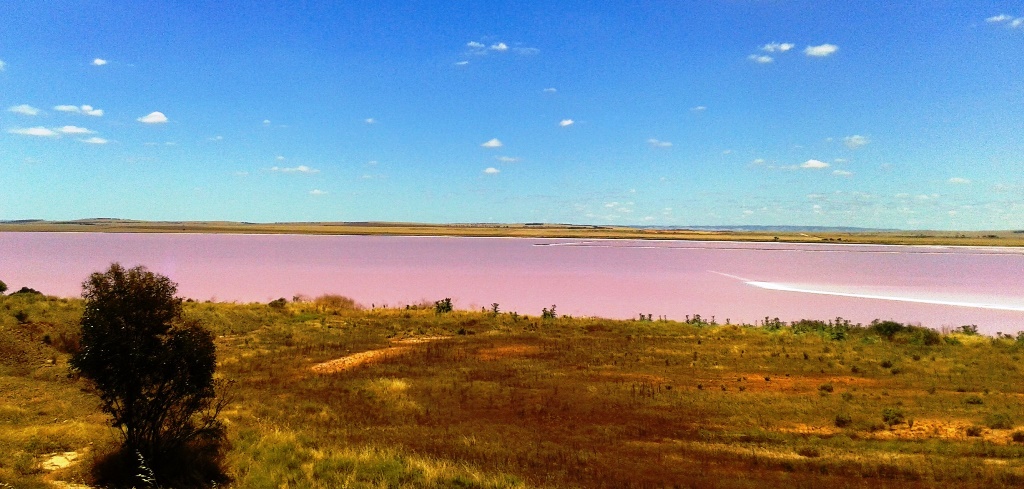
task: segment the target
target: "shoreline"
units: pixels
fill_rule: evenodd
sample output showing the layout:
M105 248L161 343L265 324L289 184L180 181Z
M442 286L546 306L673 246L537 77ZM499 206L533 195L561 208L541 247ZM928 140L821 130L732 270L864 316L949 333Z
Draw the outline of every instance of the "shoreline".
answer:
M711 242L790 243L848 245L945 246L990 248L995 247L1024 248L1024 231L917 231L829 230L818 232L784 231L746 231L643 228L639 227L553 224L437 224L370 222L324 222L256 223L212 221L140 221L113 219L90 219L71 221L21 221L0 223L0 232L113 233L168 234L307 235L322 235L440 237L589 239L662 241L667 240Z

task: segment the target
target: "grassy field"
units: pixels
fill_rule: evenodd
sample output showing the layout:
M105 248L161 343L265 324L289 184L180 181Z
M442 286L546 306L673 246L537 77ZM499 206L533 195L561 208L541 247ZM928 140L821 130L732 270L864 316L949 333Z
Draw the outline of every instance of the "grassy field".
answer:
M292 234L346 235L448 236L573 238L586 239L665 239L709 241L734 241L869 244L981 246L1024 246L1024 231L977 231L967 232L933 231L786 232L766 231L721 231L600 226L547 224L435 224L367 222L360 223L330 222L287 223L193 222L158 222L111 219L88 219L73 221L48 221L34 220L0 223L0 231L99 232L178 233Z
M231 406L225 414L230 444L226 462L234 487L281 488L390 487L979 487L1020 487L1024 482L1024 372L1020 370L1024 339L899 328L891 324L860 328L838 319L753 327L741 325L712 325L692 316L689 322L529 317L505 313L457 311L438 315L430 304L410 308L363 310L336 296L316 300L262 304L186 303L187 316L201 320L218 335L218 376L233 381ZM89 463L116 442L87 383L68 375L67 358L75 346L82 301L18 294L0 298L0 455L0 487L51 487L54 481L89 483ZM64 453L75 460L67 467L50 470L41 465Z

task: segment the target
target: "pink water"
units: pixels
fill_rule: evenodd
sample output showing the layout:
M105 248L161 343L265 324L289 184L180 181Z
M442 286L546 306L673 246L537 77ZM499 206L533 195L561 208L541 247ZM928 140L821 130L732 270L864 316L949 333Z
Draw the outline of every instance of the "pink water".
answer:
M180 295L202 300L264 302L281 297L334 293L348 296L365 305L396 307L450 296L458 309L478 309L498 302L502 310L534 315L556 303L558 314L628 318L643 314L679 319L694 314L748 324L770 315L788 321L804 318L825 319L841 316L864 324L877 317L941 328L974 323L987 333L1024 330L1024 249L1012 248L921 247L668 241L352 236L57 233L0 233L0 278L13 289L27 286L58 296L79 296L81 283L91 272L102 271L114 260L126 266L143 265L178 282Z

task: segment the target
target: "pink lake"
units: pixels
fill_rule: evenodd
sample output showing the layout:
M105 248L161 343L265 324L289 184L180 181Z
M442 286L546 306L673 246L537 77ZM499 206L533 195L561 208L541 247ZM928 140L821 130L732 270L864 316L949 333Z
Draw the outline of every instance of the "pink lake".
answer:
M54 296L79 296L84 278L116 261L126 266L144 265L178 282L180 296L202 300L266 302L275 298L334 293L348 296L365 305L396 307L450 297L459 309L478 309L498 302L502 310L534 315L555 303L558 314L628 318L649 314L680 320L695 313L715 320L752 323L769 315L783 320L844 318L863 323L879 318L943 328L975 323L984 332L1016 333L1024 328L1024 248L930 247L669 241L361 236L70 233L7 233L0 233L0 277L13 291L25 285Z

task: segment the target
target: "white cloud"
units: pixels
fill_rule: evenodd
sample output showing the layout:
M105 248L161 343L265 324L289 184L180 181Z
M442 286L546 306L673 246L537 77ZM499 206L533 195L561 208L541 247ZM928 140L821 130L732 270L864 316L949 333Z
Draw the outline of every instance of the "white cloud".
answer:
M500 43L492 44L489 49L492 50L502 52L506 51L510 48L503 42L498 42Z
M673 145L671 142L658 140L658 139L651 138L647 140L647 143L653 147L664 148L670 147Z
M796 46L792 43L771 43L761 46L761 50L768 52L786 52L790 50Z
M826 57L831 55L838 51L838 46L831 44L823 44L818 46L809 46L805 48L804 52L807 56L816 57Z
M6 63L4 61L0 60L0 71L4 71L5 67L6 67Z
M18 128L9 130L8 132L14 134L43 137L53 137L58 136L58 133L44 127L38 126L37 127L27 128Z
M107 144L109 141L106 139L98 137L92 137L88 138L79 140L82 142L90 144L96 144L98 145Z
M274 158L278 161L283 161L287 158L283 157L285 156L279 155Z
M66 134L93 134L94 132L82 127L69 125L67 125L57 129L57 131Z
M766 162L766 160L762 158L757 158L751 161L752 166L753 165L764 165Z
M965 178L959 177L953 177L948 180L949 183L954 184L959 184L961 185L966 184L970 184L971 180Z
M208 138L209 141L221 141L224 139L222 135L216 135L216 136Z
M692 112L699 113L703 112L707 110L707 106L695 106L697 107L693 107L690 109Z
M1021 27L1024 23L1024 18L1017 18L1010 22L1010 27L1012 28L1016 28Z
M557 89L552 87L548 88L544 88L542 91L545 93L556 93L557 91Z
M849 171L843 170L834 170L833 173L834 175L846 177L854 175L853 174L853 173Z
M97 66L102 66L107 64L108 62L107 60L99 58L95 58L92 62L92 65Z
M986 19L986 22L993 23L999 23L1011 20L1014 18L1006 14L1001 14L999 15L993 16Z
M376 119L372 118L367 118L363 121L367 124L376 124L378 121Z
M748 56L750 60L760 64L768 64L773 62L774 58L770 56L764 55L757 55L753 54Z
M266 119L261 122L265 125L270 125L271 123L272 122L268 119Z
M496 168L492 167L489 167L482 171L486 174L492 175L500 173L500 170Z
M830 165L827 163L815 159L811 159L807 161L800 165L801 168L810 169L819 169L828 168Z
M325 195L329 192L318 189L314 189L309 192L310 195L319 196Z
M507 163L513 163L517 162L521 159L520 158L514 157L503 156L499 156L495 158L500 162Z
M722 151L722 155L729 155L733 153L733 150L729 149L727 149Z
M454 63L456 66L465 66L469 64L469 61L467 61L464 60Z
M498 148L503 146L503 144L499 139L495 138L492 139L482 144L481 143L481 147L488 148Z
M168 122L168 118L161 112L155 111L147 115L136 119L140 122L148 124L155 124L164 123Z
M290 173L304 173L308 174L319 173L319 170L304 165L300 165L296 167L281 167L273 166L270 170L275 172Z
M856 149L866 145L870 142L868 138L864 136L858 135L852 135L844 138L844 143L848 148L852 149Z
M54 110L62 112L77 113L98 117L103 116L104 112L102 109L97 109L90 105L75 106L73 105L59 105L54 107Z
M13 106L8 109L9 112L30 116L34 116L39 114L40 110L36 108L26 104L22 104L17 106Z
M474 41L466 42L466 46L472 49L481 49L485 48L485 45L479 42Z
M574 124L575 122L574 120L570 119L564 119L559 122L559 126L562 127L566 127Z

